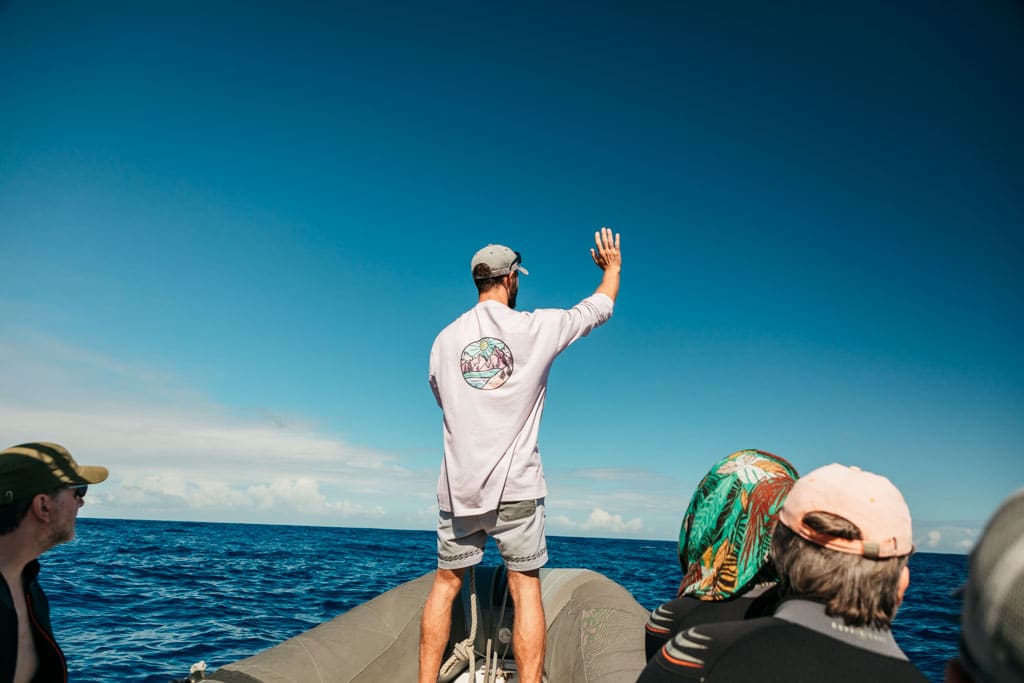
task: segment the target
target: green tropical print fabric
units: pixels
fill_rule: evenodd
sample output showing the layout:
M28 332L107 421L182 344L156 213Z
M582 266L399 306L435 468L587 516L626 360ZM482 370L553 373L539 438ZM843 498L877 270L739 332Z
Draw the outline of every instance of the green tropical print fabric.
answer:
M679 589L679 596L686 595L710 601L727 599L741 592L760 570L767 560L778 512L798 475L794 467L784 458L759 450L744 450L729 455L714 465L698 486L691 499L682 523L679 539L679 556L684 576Z

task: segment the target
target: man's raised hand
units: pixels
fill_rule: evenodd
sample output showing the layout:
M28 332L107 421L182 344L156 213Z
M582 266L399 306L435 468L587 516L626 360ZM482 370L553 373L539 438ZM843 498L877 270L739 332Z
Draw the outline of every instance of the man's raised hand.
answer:
M596 250L592 247L590 251L596 265L604 271L613 266L621 269L620 234L614 233L609 227L602 227L600 231L595 233L595 238Z

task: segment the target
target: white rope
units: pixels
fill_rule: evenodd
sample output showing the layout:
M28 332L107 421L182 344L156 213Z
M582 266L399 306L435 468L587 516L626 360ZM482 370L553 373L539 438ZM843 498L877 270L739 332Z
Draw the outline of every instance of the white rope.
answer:
M479 612L475 575L475 567L470 567L470 627L468 637L454 645L452 654L441 668L438 678L439 683L452 683L468 665L470 682L476 681L475 662L476 654L475 645L478 628ZM487 637L483 669L484 683L496 683L509 680L509 676L501 665L507 656L512 641L504 642L504 649L499 658L500 633L504 619L509 595L509 587L506 579L501 607L493 639ZM545 674L543 680L547 680Z

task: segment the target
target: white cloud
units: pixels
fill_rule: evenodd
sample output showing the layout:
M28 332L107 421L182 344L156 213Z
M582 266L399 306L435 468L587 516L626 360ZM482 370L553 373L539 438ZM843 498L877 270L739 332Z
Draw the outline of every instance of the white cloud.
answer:
M9 385L20 389L0 397L0 442L4 445L44 439L67 445L79 463L107 465L111 478L90 490L83 515L114 517L394 526L421 526L421 507L432 495L434 473L411 471L395 454L353 445L302 420L285 420L273 415L239 415L177 382L167 374L124 364L44 338L32 337L29 344L0 339L0 371ZM409 490L413 495L394 495Z
M419 508L416 514L417 519L428 520L436 524L438 517L438 507L436 502L436 498L432 497L432 501L429 505Z
M0 374L20 392L0 397L0 442L7 444L46 439L67 445L80 463L106 465L111 479L90 489L84 516L217 521L243 521L432 528L437 514L433 491L437 472L411 469L395 454L353 445L304 419L282 418L272 410L257 414L240 414L188 386L169 373L123 362L23 330L0 339ZM550 527L557 531L597 535L633 535L649 532L639 515L649 512L664 514L664 537L673 537L686 502L673 492L665 493L666 482L636 468L590 468L549 476L549 484L558 491ZM594 507L595 486L600 489L601 507Z
M52 440L68 446L80 463L107 465L111 479L89 490L84 516L211 521L241 521L432 529L437 515L433 489L437 474L433 461L427 470L413 468L397 454L351 444L304 418L280 417L275 407L258 414L239 414L165 372L114 360L21 330L12 335L0 327L0 377L15 390L0 395L0 447L25 441ZM548 470L548 530L552 534L615 535L675 539L694 485L703 474L704 463L683 462L673 478L629 467ZM917 548L930 552L966 552L976 543L981 524L930 524L914 521Z
M981 525L972 523L953 523L931 522L914 520L913 524L915 533L914 542L917 551L943 553L968 553L973 546L980 532Z
M546 505L550 515L549 524L555 533L595 533L602 531L625 535L667 540L675 540L693 490L675 479L640 469L611 467L568 470L548 469L547 474L549 492ZM622 521L621 526L612 521L617 517ZM597 517L593 517L593 510L600 510ZM601 513L611 515L606 521Z
M354 445L301 417L281 417L277 405L259 413L239 413L177 378L174 373L104 356L24 329L15 330L0 327L0 376L20 391L0 396L0 444L49 439L66 445L80 463L106 465L111 479L90 489L84 516L281 523L362 525L401 528L433 528L437 512L434 496L435 464L412 467L396 454ZM550 527L553 533L566 532L594 535L648 535L674 539L689 493L671 481L637 468L617 467L548 472Z
M639 518L633 518L626 522L621 514L613 514L599 507L595 507L590 510L589 516L583 522L577 522L565 514L554 514L548 521L548 526L555 532L565 533L570 531L576 533L582 532L586 535L599 535L607 533L618 535L627 535L636 534L643 531L643 521Z
M552 520L554 528L564 530L576 529L579 525L564 514L559 514L561 515L554 516L548 524L551 525Z
M626 522L620 514L612 514L600 508L594 508L591 513L586 523L582 524L582 528L588 530L608 530L617 533L622 533L626 531L631 531L636 532L642 529L642 521L638 518L634 518Z

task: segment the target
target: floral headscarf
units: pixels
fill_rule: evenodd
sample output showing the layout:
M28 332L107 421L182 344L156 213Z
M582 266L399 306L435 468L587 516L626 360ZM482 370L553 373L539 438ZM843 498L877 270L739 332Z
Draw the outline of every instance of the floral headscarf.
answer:
M718 462L702 480L691 499L680 530L679 555L684 575L678 594L711 601L726 599L738 594L758 573L767 560L772 534L779 510L798 475L794 467L783 458L758 450L744 450L732 454Z

